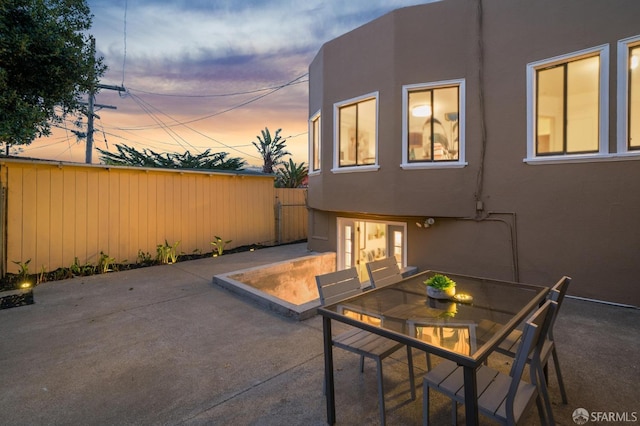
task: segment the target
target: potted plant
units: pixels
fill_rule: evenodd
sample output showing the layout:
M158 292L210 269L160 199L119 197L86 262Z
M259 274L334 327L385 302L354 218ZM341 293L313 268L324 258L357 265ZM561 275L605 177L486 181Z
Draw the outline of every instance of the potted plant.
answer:
M436 274L424 281L424 283L427 287L427 296L437 299L451 299L455 294L455 289L456 283L448 277L444 275L440 274Z

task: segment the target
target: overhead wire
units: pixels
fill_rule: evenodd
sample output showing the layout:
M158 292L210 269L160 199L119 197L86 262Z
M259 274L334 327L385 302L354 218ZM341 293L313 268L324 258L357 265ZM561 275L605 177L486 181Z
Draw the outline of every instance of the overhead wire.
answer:
M200 121L217 116L221 115L255 102L280 90L291 85L296 84L297 81L308 75L308 73L306 73L288 82L270 89L267 93L257 96L223 110L210 114L185 121L179 121L169 126L175 126L188 124ZM142 126L138 127L122 128L122 130L147 130L160 128L156 125L150 126Z

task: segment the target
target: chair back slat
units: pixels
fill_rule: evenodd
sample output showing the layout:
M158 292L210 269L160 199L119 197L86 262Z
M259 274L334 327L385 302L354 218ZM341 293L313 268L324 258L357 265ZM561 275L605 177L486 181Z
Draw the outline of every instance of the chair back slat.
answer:
M564 276L552 287L547 297L548 300L554 301L557 305L552 318L549 326L549 330L548 334L550 339L553 340L553 331L554 325L561 307L563 301L568 289L568 287L571 281L571 277Z
M316 276L316 282L318 289L321 305L332 304L351 296L361 293L362 291L356 268L349 268L351 269L342 270Z
M376 261L370 262L366 264L367 270L370 280L371 286L375 288L395 283L403 279L402 275L396 261L395 257L389 257Z
M531 379L533 384L536 384L541 372L540 357L540 353L557 307L557 303L551 300L547 300L527 321L524 328L521 341L515 356L510 375L513 379L507 396L506 405L507 412L513 419L513 410L516 393L528 360L531 360Z

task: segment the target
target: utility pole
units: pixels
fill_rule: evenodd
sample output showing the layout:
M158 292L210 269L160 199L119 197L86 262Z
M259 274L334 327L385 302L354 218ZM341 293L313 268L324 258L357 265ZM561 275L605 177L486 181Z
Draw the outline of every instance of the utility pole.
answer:
M95 89L89 93L88 105L87 136L86 147L85 164L92 164L93 139L94 129L94 108L97 107L101 108L118 109L114 106L95 104ZM97 84L96 87L102 89L115 90L119 92L126 92L126 89L122 86L109 85L101 84Z
M93 137L94 129L94 116L95 118L94 107L115 109L117 108L114 106L95 104L95 99L96 89L100 89L115 90L119 92L126 92L126 89L122 86L99 84L97 84L92 87L88 95L88 110L87 114L88 118L87 123L87 134L85 163L92 164ZM95 57L95 39L91 38L91 48L93 57Z

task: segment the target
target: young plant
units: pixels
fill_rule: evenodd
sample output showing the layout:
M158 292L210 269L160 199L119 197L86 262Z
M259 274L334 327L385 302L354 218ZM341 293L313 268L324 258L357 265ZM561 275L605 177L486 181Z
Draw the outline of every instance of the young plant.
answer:
M221 237L215 236L215 241L210 243L214 248L213 256L220 256L223 254L225 246L229 243L233 241L231 240L224 241Z
M154 260L149 252L144 252L140 249L139 248L136 262L139 264L148 265L154 264Z
M99 260L98 267L101 272L102 273L106 273L112 271L112 267L115 262L115 258L109 256L103 252L101 250Z
M178 256L177 252L177 248L181 241L176 242L173 246L169 245L168 241L165 239L165 245L157 245L157 259L160 263L165 264L173 263L177 262Z
M29 272L29 268L28 266L31 260L30 258L25 262L13 261L14 264L18 265L19 271L16 277L18 287L24 288L31 287Z

